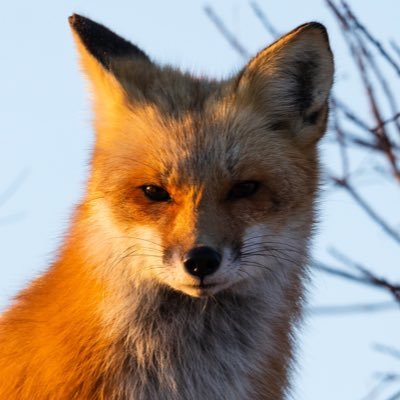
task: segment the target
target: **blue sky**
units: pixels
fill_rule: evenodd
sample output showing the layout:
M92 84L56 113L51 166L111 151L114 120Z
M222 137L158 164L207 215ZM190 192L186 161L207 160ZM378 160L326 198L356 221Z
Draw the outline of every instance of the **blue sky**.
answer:
M0 113L1 119L0 142L0 188L6 189L19 177L23 177L23 183L3 205L0 196L0 309L5 307L12 296L51 262L68 224L69 217L83 190L92 141L90 105L85 82L81 76L66 18L73 12L81 13L103 23L140 46L155 60L177 66L197 74L224 77L240 68L244 61L227 44L207 18L203 9L207 2L198 0L140 1L115 0L111 2L87 0L25 2L21 0L2 3L2 21L0 28L2 59L0 66ZM398 310L376 314L308 317L301 332L298 349L299 359L294 398L300 400L360 400L374 384L374 374L399 369L393 360L374 351L372 345L379 342L399 347L400 320ZM345 194L329 191L322 196L320 217L321 221L314 247L314 256L329 261L328 248L333 244L341 250L395 278L394 260L398 260L398 249L364 215ZM277 27L284 32L312 19L322 22L328 27L336 61L336 93L355 108L362 110L366 103L359 86L338 26L322 0L295 1L290 0L258 2ZM311 306L381 301L389 300L385 294L317 273L309 289ZM221 0L212 3L216 11L235 32L251 53L255 53L272 40L254 16L247 1ZM349 2L363 21L383 40L399 37L400 4L395 0L382 0L378 3L370 1L353 1ZM399 192L388 186L382 187L372 183L363 187L363 192L390 217L399 215L394 205L399 204ZM327 140L322 144L323 160L328 168L336 168L337 156L330 148Z

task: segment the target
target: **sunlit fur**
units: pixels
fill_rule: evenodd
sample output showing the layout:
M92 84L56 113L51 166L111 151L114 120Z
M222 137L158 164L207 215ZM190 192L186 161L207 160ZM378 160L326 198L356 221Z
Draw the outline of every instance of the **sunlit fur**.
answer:
M288 376L292 362L292 333L300 316L310 237L314 220L314 204L318 181L317 142L325 130L329 90L332 82L332 59L325 31L321 25L312 23L301 26L258 54L237 76L221 82L193 77L168 67L162 68L149 61L125 57L113 58L111 70L106 70L82 43L79 35L73 30L83 67L91 84L94 100L94 122L96 137L91 174L83 201L78 207L56 262L17 297L0 321L0 398L11 400L55 399L154 400L282 400L289 392ZM216 284L209 288L200 288L198 279L185 272L182 259L188 251L199 244L209 246L222 254L221 267L203 282ZM260 182L259 190L248 198L230 199L226 196L235 183L250 180ZM161 185L171 196L172 202L154 202L145 197L141 185Z

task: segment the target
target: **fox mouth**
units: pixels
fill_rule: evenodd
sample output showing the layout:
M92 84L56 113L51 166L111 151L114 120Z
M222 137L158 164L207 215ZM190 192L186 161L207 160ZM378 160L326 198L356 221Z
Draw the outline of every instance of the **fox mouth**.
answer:
M196 285L192 285L193 288L205 289L212 288L218 285L217 283L210 283L206 284L202 282L200 282L200 283Z
M222 286L221 285L220 283L210 283L198 282L200 283L192 284L188 284L184 285L185 292L187 291L192 293L196 293L194 297L201 297L210 295L218 291L218 287Z
M218 284L216 283L207 283L199 282L198 284L186 285L185 286L192 289L207 289L212 288L218 286Z

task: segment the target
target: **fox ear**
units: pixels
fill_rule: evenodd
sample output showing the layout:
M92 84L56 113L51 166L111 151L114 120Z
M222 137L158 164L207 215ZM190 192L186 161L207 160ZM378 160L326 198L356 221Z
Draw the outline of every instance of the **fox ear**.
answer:
M68 18L80 56L83 69L93 86L96 100L107 99L108 102L122 100L128 90L126 72L131 65L139 65L138 68L142 68L143 64L148 66L153 65L148 57L144 52L134 45L116 34L104 26L80 15L75 14Z
M324 26L318 23L308 23L297 28L281 38L254 57L247 65L238 78L237 85L237 94L241 100L252 105L259 112L265 115L273 129L288 128L295 133L298 140L306 143L315 142L324 132L326 123L328 107L328 98L333 79L333 58L330 48L327 34Z

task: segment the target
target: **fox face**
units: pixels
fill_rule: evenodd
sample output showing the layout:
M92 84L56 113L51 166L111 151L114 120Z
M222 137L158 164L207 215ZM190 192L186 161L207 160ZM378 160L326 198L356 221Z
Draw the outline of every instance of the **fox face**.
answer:
M80 16L73 16L70 21L81 57L83 67L90 80L93 92L96 136L92 173L87 194L82 207L85 213L85 244L89 258L102 259L104 268L98 272L109 279L123 280L134 285L158 285L195 297L215 296L226 291L236 292L251 291L260 283L284 288L286 284L300 275L307 258L307 247L314 218L314 205L318 179L317 143L326 128L329 91L332 83L333 63L325 29L317 23L303 25L260 52L238 74L224 81L216 81L193 77L174 69L155 65L144 52L100 25Z

